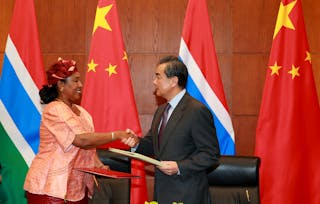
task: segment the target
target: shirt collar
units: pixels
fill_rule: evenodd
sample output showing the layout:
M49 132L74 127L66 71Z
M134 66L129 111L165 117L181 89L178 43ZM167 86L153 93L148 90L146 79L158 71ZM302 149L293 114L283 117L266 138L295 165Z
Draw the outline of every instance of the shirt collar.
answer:
M180 101L186 92L186 89L184 89L179 93L175 96L175 97L171 99L168 103L170 103L171 107L171 110L174 110L177 105Z

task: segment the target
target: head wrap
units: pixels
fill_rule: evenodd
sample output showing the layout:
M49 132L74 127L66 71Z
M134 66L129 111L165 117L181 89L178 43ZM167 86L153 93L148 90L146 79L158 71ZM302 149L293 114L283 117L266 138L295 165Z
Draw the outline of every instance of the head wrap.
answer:
M50 67L46 72L49 86L51 85L58 84L56 83L60 80L63 80L67 78L73 74L74 73L78 71L76 66L76 62L73 60L65 60L60 57L59 57L57 62Z

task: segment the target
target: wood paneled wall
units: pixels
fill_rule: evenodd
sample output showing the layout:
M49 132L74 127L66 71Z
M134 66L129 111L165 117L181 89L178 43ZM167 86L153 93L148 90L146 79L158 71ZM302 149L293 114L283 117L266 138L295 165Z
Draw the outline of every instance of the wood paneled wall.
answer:
M255 137L255 132L264 82L265 74L276 18L278 11L280 0L207 0L220 69L226 95L235 130L237 155L252 155L254 151ZM151 122L152 116L156 106L156 101L153 95L153 87L152 82L154 74L154 67L160 57L178 53L185 11L188 0L117 0L118 11L124 40L129 57L132 81L138 110L143 132L146 132ZM36 12L44 65L46 67L50 66L60 55L64 58L72 58L77 61L81 70L83 80L84 78L97 0L35 0ZM313 61L313 67L319 95L320 91L320 29L319 25L320 19L320 2L312 0L302 0L306 26ZM5 44L15 0L0 0L0 59L2 63Z

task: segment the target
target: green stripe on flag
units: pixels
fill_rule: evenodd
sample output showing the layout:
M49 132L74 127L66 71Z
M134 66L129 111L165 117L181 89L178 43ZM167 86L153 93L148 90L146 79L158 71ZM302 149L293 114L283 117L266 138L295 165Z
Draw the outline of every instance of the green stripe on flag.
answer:
M1 151L0 156L0 163L2 167L1 171L2 181L0 185L0 204L26 204L27 202L25 197L25 193L23 189L23 186L26 174L28 170L28 167L20 153L12 142L1 123L0 124L0 147Z

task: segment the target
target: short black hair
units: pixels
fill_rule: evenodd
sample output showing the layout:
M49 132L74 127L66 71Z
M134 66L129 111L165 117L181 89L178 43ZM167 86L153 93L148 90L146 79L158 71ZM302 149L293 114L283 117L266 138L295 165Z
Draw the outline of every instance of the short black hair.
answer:
M54 85L45 85L40 89L39 93L42 105L43 104L47 104L55 100L58 96L58 91L57 84L52 84Z
M186 66L178 57L174 56L167 56L165 57L160 59L158 65L162 64L166 64L166 68L165 68L164 72L168 78L171 78L175 76L178 78L178 85L183 88L187 87L186 86L188 75L188 71Z
M54 85L43 85L43 86L39 91L39 95L41 100L41 104L47 104L55 100L59 95L58 89L58 85L56 84L52 84ZM62 79L58 81L60 81L64 83L66 83L66 79Z

